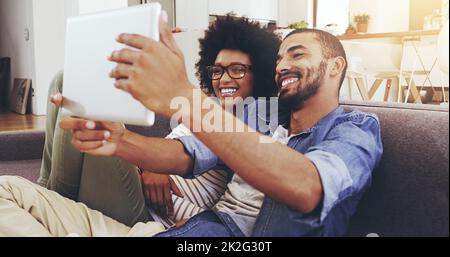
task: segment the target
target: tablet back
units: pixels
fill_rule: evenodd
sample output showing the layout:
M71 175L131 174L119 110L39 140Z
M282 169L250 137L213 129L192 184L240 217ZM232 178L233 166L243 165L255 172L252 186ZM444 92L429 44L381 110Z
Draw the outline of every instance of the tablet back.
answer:
M67 19L64 71L64 80L63 95L65 99L63 106L63 116L76 116L101 121L113 121L136 125L152 125L154 121L154 113L147 109L129 94L114 87L114 80L107 75L115 67L115 63L108 61L108 56L114 51L125 47L114 40L120 33L134 33L141 34L159 41L159 18L161 7L159 3L154 3L132 7L73 17Z

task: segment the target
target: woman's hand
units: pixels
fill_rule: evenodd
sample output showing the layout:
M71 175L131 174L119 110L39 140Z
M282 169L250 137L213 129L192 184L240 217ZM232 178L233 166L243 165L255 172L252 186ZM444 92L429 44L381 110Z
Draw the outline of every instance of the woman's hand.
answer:
M63 94L58 93L56 94L51 96L50 98L50 102L56 106L57 107L62 107L63 103L63 99L64 99L62 95Z
M97 122L79 118L68 117L61 119L59 126L63 129L72 130L72 145L81 152L82 152L98 156L112 156L116 153L119 141L125 133L126 129L121 123L103 122Z
M99 156L111 156L115 155L119 141L126 131L125 127L121 123L105 122L96 122L81 118L69 117L62 118L59 124L60 128L72 131L72 145L81 152ZM58 107L62 107L64 98L60 93L50 96L50 102Z
M150 204L154 207L158 214L164 217L174 215L173 203L172 198L172 192L178 196L183 197L182 193L180 191L174 182L169 175L166 175L154 173L148 171L144 171L141 176L143 185L144 194Z
M189 82L186 72L185 64L183 54L176 44L171 30L166 21L167 14L162 14L160 21L160 43L154 40L140 35L132 34L121 34L116 41L130 47L113 52L108 60L118 63L110 73L110 77L115 78L115 85L116 87L129 93L136 99L149 109L164 116L169 117L177 110L170 109L170 103L175 97L180 96L192 98L192 93L193 87Z

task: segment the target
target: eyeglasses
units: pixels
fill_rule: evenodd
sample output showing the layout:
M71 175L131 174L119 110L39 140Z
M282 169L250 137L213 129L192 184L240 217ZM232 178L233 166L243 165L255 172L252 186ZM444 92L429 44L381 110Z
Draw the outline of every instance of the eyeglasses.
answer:
M220 80L223 76L224 72L226 71L230 78L235 79L242 79L251 68L251 65L239 64L230 64L232 65L225 66L217 65L213 65L206 67L208 74L209 78L213 80Z

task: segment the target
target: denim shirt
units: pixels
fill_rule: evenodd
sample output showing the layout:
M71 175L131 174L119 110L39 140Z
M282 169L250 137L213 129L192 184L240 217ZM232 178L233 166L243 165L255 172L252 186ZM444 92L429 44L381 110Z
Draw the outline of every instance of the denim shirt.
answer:
M350 218L354 213L363 194L371 183L372 172L379 163L383 151L379 121L376 115L355 110L350 112L345 112L342 106L338 108L323 118L311 128L290 137L287 146L305 155L315 166L320 176L323 189L323 198L319 207L313 212L306 214L296 211L281 203L266 196L255 224L252 236L260 237L265 236L341 236L346 233ZM216 166L222 166L226 165L210 150L204 144L194 137L183 137L178 138L194 161L193 176L198 175ZM273 134L278 126L278 119L270 120L273 112L268 113L265 119L258 114L254 107L248 109L246 115L255 115L264 122L248 125L266 134ZM237 227L228 216L219 214L223 222L232 230L237 230ZM237 231L237 235L241 234Z

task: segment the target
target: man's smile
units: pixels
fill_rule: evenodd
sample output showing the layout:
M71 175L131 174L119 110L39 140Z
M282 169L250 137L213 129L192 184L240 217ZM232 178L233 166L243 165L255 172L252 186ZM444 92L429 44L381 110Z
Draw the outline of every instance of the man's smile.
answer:
M278 80L278 85L281 91L282 90L283 90L298 84L300 83L301 75L297 74L291 74L293 73L282 76Z

